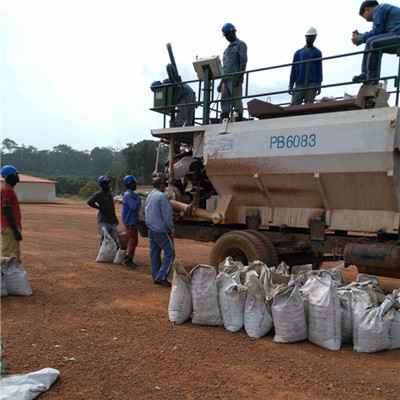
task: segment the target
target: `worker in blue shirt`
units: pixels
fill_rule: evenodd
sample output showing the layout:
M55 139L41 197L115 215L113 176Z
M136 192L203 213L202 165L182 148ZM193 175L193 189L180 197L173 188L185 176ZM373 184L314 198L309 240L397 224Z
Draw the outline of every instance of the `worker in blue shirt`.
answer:
M319 86L321 85L323 79L322 74L322 60L306 63L301 63L292 65L289 86L289 94L292 94L291 105L299 105L303 103L307 104L314 103L315 97L320 94L321 90ZM306 42L306 46L296 51L293 58L293 63L315 59L322 58L322 52L314 46L314 42L317 36L317 31L314 27L310 27L305 34ZM293 91L293 88L298 90Z
M127 234L129 241L126 255L123 261L123 264L130 267L138 267L137 263L133 261L135 255L135 251L138 244L138 231L135 224L138 220L138 213L141 203L141 198L135 193L136 187L136 181L134 175L125 175L123 182L127 190L126 190L123 196L121 215L126 234Z
M361 34L356 31L353 32L352 39L353 44L358 46L365 42L365 51L376 48L400 44L400 8L387 4L380 4L376 1L364 1L361 5L359 13L367 22L372 22L373 26L371 31ZM361 74L353 77L353 82L361 82L367 79L379 78L378 73L378 66L381 59L382 53L378 51L372 51L374 52L364 53L362 64L362 70ZM382 50L384 53L397 54L397 47ZM370 81L369 83L377 84L377 81Z
M234 73L245 71L247 63L247 44L236 37L236 30L234 25L230 23L226 23L222 28L223 34L230 44L228 46L225 50L223 56L223 67L224 75ZM230 117L232 101L232 97L242 97L243 74L238 74L227 77L224 77L217 88L217 90L221 95L221 121L226 118ZM237 114L236 121L243 121L243 108L242 99L240 98L234 101L234 110Z
M196 95L194 91L188 84L184 83L176 83L176 96L177 106L177 114L175 118L174 123L170 124L171 127L194 126L195 106L193 103L196 101ZM170 79L165 79L162 84L171 84Z
M154 284L170 287L171 283L167 279L170 273L172 265L175 255L173 239L175 231L174 223L172 215L172 206L165 192L166 186L164 178L160 177L153 180L153 189L146 199L145 206L145 221L148 228L148 234L150 246L151 271ZM164 256L161 263L161 251L164 251Z

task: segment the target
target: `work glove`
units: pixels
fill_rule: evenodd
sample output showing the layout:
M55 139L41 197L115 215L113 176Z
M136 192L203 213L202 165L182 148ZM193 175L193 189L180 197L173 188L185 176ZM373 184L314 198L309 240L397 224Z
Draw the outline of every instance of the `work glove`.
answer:
M293 93L293 88L294 87L290 86L288 88L288 92L291 96Z

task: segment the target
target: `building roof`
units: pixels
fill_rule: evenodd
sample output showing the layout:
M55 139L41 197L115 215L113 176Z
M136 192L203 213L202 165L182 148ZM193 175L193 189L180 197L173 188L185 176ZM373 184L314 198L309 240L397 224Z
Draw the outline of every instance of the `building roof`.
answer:
M19 174L20 182L23 183L48 183L55 184L59 182L51 180L50 180L38 177L31 176L23 174ZM1 177L1 181L4 181L4 178Z

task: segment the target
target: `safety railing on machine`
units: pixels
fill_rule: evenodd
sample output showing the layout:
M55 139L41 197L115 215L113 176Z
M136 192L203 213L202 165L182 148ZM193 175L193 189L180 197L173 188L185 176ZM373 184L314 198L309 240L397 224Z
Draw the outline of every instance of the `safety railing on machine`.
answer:
M221 98L216 88L222 78L232 82L230 93L234 93L233 87L236 76L243 75L242 95L237 97L232 96L225 101L231 101L232 107L236 100L242 100L266 98L269 103L274 99L274 104L280 106L288 106L289 102L285 99L289 94L289 88L282 89L278 86L289 80L283 78L282 70L289 69L298 64L306 64L306 74L305 85L301 89L291 88L291 92L307 89L320 89L328 92L333 88L353 86L361 83L366 84L379 80L389 94L394 94L393 106L398 106L400 89L399 85L400 69L400 45L383 47L366 51L361 51L284 64L214 77L187 81L181 81L172 57L173 64L168 66L177 77L175 82L157 85L157 88L152 87L154 94L154 106L150 109L164 115L163 122L163 128L167 127L167 116L173 117L176 111L182 106L202 109L202 117L196 116L192 123L196 125L201 125L220 122L221 108ZM378 52L378 78L366 79L361 82L348 81L327 83L317 87L309 83L310 63L322 61L325 72L327 63L335 63L335 68L339 67L342 60L344 69L350 57L355 57L372 52ZM381 74L383 53L395 54L397 58L397 68L396 72ZM176 101L176 90L184 90L184 85L195 87L196 101ZM269 82L272 90L259 90L267 85L259 82ZM344 97L335 95L332 99L339 100ZM290 73L289 71L283 76L288 77ZM391 65L396 65L392 60Z

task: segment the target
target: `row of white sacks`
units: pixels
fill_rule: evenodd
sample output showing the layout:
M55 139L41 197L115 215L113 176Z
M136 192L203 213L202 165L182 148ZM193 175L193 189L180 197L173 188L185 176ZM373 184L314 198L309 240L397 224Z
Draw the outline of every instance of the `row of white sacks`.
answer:
M10 295L21 296L32 296L32 291L27 274L21 263L15 255L10 256L12 257L0 257L1 284L0 289L1 293L1 297Z
M193 313L192 323L200 325L224 326L229 332L236 332L244 329L250 338L261 338L274 328L274 342L291 343L307 340L328 350L339 350L342 343L352 343L355 351L368 353L400 348L400 289L386 296L379 288L377 278L362 274L358 275L356 281L346 285L341 274L345 264L329 270L312 270L310 265L294 266L289 275L289 267L283 262L277 267L269 268L261 262L256 261L247 266L228 257L218 268L218 276L214 267L202 264L195 266L189 274L178 259L174 262L172 286L168 310L170 321L175 324L185 323Z

